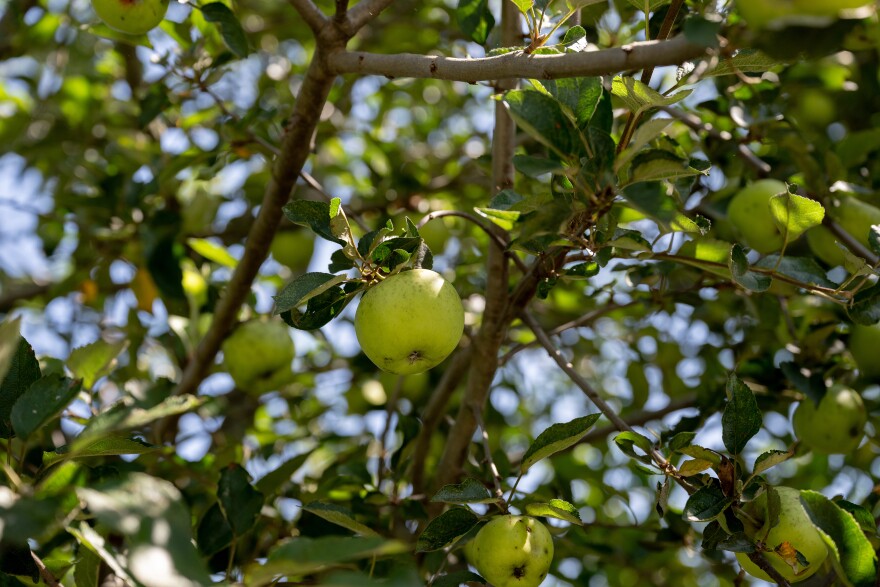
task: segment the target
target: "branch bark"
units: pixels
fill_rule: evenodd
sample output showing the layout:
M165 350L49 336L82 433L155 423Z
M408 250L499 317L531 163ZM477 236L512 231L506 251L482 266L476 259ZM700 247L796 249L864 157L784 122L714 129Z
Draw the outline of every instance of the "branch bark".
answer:
M428 78L475 83L479 81L523 78L538 79L551 79L582 76L595 76L665 65L676 65L705 56L707 48L694 44L679 36L670 40L640 42L601 51L546 55L527 54L522 51L478 59L467 59L430 55L420 55L404 53L387 55L363 52L340 52L329 57L329 65L335 74L381 75L390 78Z
M297 11L312 31L313 33L317 34L327 25L328 19L324 13L310 0L288 0Z

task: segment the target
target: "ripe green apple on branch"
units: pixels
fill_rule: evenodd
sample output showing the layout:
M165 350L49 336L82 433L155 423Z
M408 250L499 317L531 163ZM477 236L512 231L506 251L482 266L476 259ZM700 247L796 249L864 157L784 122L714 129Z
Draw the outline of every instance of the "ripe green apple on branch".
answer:
M259 394L274 390L290 382L294 376L290 367L295 355L295 347L288 328L283 322L276 320L252 320L241 325L223 342L224 365L237 386L244 391Z
M817 405L813 400L808 398L800 403L794 413L792 421L795 434L802 443L814 451L829 454L848 454L853 452L860 444L867 421L866 409L861 397L856 391L841 384L836 384L829 388Z
M466 556L482 576L495 587L538 587L545 579L552 563L554 551L552 535L540 521L530 516L504 515L494 518L481 528L474 539L466 547Z
M828 556L828 550L823 538L800 502L800 490L788 487L776 487L774 491L779 499L778 519L774 520L768 505L768 491L764 491L755 499L745 504L740 513L740 518L744 525L746 535L755 541L768 563L785 579L791 583L803 581L818 572ZM736 557L741 566L748 574L771 583L775 581L743 552L737 552Z
M109 27L120 32L133 35L139 35L144 34L159 25L164 18L168 7L168 0L93 0L92 5L99 18Z

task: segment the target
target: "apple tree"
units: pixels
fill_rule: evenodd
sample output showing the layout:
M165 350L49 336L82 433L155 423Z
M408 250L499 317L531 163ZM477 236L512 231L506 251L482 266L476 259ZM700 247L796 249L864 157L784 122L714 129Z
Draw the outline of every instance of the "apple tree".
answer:
M447 586L726 586L756 584L870 587L879 584L880 457L876 420L880 404L880 162L880 21L876 2L861 0L287 0L95 0L13 0L0 8L0 585L154 586L223 585Z

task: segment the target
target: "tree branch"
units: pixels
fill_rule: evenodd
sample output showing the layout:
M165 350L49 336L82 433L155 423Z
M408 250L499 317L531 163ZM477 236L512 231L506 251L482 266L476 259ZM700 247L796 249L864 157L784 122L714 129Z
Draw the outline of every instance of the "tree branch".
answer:
M211 326L184 370L176 391L178 395L195 392L209 370L230 328L236 323L238 312L244 300L250 292L252 283L268 253L269 247L282 217L282 208L288 201L296 181L311 150L312 138L335 76L326 72L324 47L319 44L309 68L287 126L287 131L282 140L281 154L275 161L272 177L268 183L260 209L246 239L244 254L216 308Z
M748 558L753 562L771 578L780 587L791 587L790 583L771 565L762 552L754 551L756 552L747 553Z
M49 291L51 284L33 284L22 286L18 288L8 291L4 294L0 295L0 312L9 312L19 301L31 299L44 294Z
M329 20L323 12L314 4L312 0L288 0L290 4L294 7L315 35L320 31L328 24Z
M380 14L386 8L393 3L393 0L362 0L347 12L347 28L352 34L366 25Z
M468 382L464 397L438 467L438 473L435 485L439 487L457 481L466 457L469 444L477 426L477 416L481 414L487 400L491 384L498 367L498 353L510 322L508 310L508 277L509 265L504 248L493 242L488 246L486 300L481 327L474 340L473 355L468 375ZM514 174L512 159L515 149L515 124L500 100L495 107L495 127L492 146L493 176L493 193L513 186ZM520 15L513 2L504 1L502 5L501 44L507 46L515 42L520 33ZM507 82L498 83L498 90L515 87L515 83Z
M339 52L329 57L329 65L336 74L382 75L391 78L432 78L475 83L479 81L522 78L539 79L602 75L652 66L675 65L703 56L708 51L705 47L693 44L680 36L670 40L641 42L594 52L540 55L527 54L522 51L478 59L467 59L403 53L386 55L362 52Z
M656 420L674 412L695 407L696 403L696 397L687 397L670 402L666 407L652 411L643 411L633 412L622 419L630 426L641 426L651 421ZM605 426L605 427L592 430L581 439L578 443L589 444L606 438L611 434L619 430L614 426Z

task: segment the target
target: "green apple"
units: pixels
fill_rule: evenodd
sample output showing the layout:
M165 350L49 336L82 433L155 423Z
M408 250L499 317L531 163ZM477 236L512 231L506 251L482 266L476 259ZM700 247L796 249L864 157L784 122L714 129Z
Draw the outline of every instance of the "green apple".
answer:
M400 396L411 399L419 399L428 388L430 378L427 372L424 372L403 377L400 383ZM383 372L379 376L379 381L384 389L387 397L391 397L397 388L399 376L393 375L389 373Z
M730 221L734 226L745 243L750 247L763 254L778 251L782 246L784 241L783 236L777 227L770 210L770 200L773 196L787 192L787 185L781 181L770 179L762 179L747 186L734 195L730 202L727 213Z
M873 0L792 0L795 6L795 10L804 14L824 16L835 16L843 10L854 9L871 4Z
M807 125L823 129L836 120L836 104L833 98L826 92L817 88L805 88L796 94L794 102L795 119Z
M481 576L495 587L536 587L544 581L551 566L554 550L552 536L545 526L537 519L527 516L505 515L494 518L480 529L473 541L466 548L466 555L477 569Z
M878 361L878 349L880 349L880 325L854 325L851 330L848 347L859 369L861 376L865 378L880 378L880 361Z
M389 373L403 375L422 373L442 362L457 346L463 333L464 315L461 301L454 287L436 272L424 269L414 269L391 276L368 290L361 299L355 318L355 332L363 351L378 367Z
M737 7L739 12L751 27L762 28L796 13L794 0L737 0Z
M241 325L225 340L222 346L226 368L238 387L246 391L259 394L277 389L291 381L293 377L291 366L295 353L294 345L287 326L279 320L252 320Z
M825 212L859 242L865 246L869 246L868 236L871 226L880 223L880 209L859 199L852 196L844 196L836 207L831 207ZM832 267L844 264L844 255L836 243L836 238L830 230L819 225L807 231L807 241L810 248L817 257Z
M314 251L314 235L309 230L285 230L278 233L273 240L270 247L270 251L274 259L287 267L295 274L304 273L308 267Z
M862 439L867 418L865 406L860 395L855 391L841 384L837 384L830 387L817 406L812 400L806 399L800 403L794 413L792 421L795 434L801 442L815 452L830 454L849 454L857 448Z
M135 35L141 35L158 26L164 18L168 5L168 0L92 0L93 8L101 20L109 27L120 32Z
M801 504L799 490L787 487L775 487L780 500L778 523L770 528L772 522L767 513L767 492L763 492L754 500L746 504L743 510L750 518L743 520L746 535L755 540L763 542L765 547L764 555L770 564L783 577L791 583L799 582L811 576L819 570L828 555L826 544ZM737 553L736 557L743 569L752 576L772 583L772 579L743 553ZM800 553L807 560L807 565L801 565L794 556L784 557L782 553L787 550L786 544ZM757 521L758 526L750 522Z

